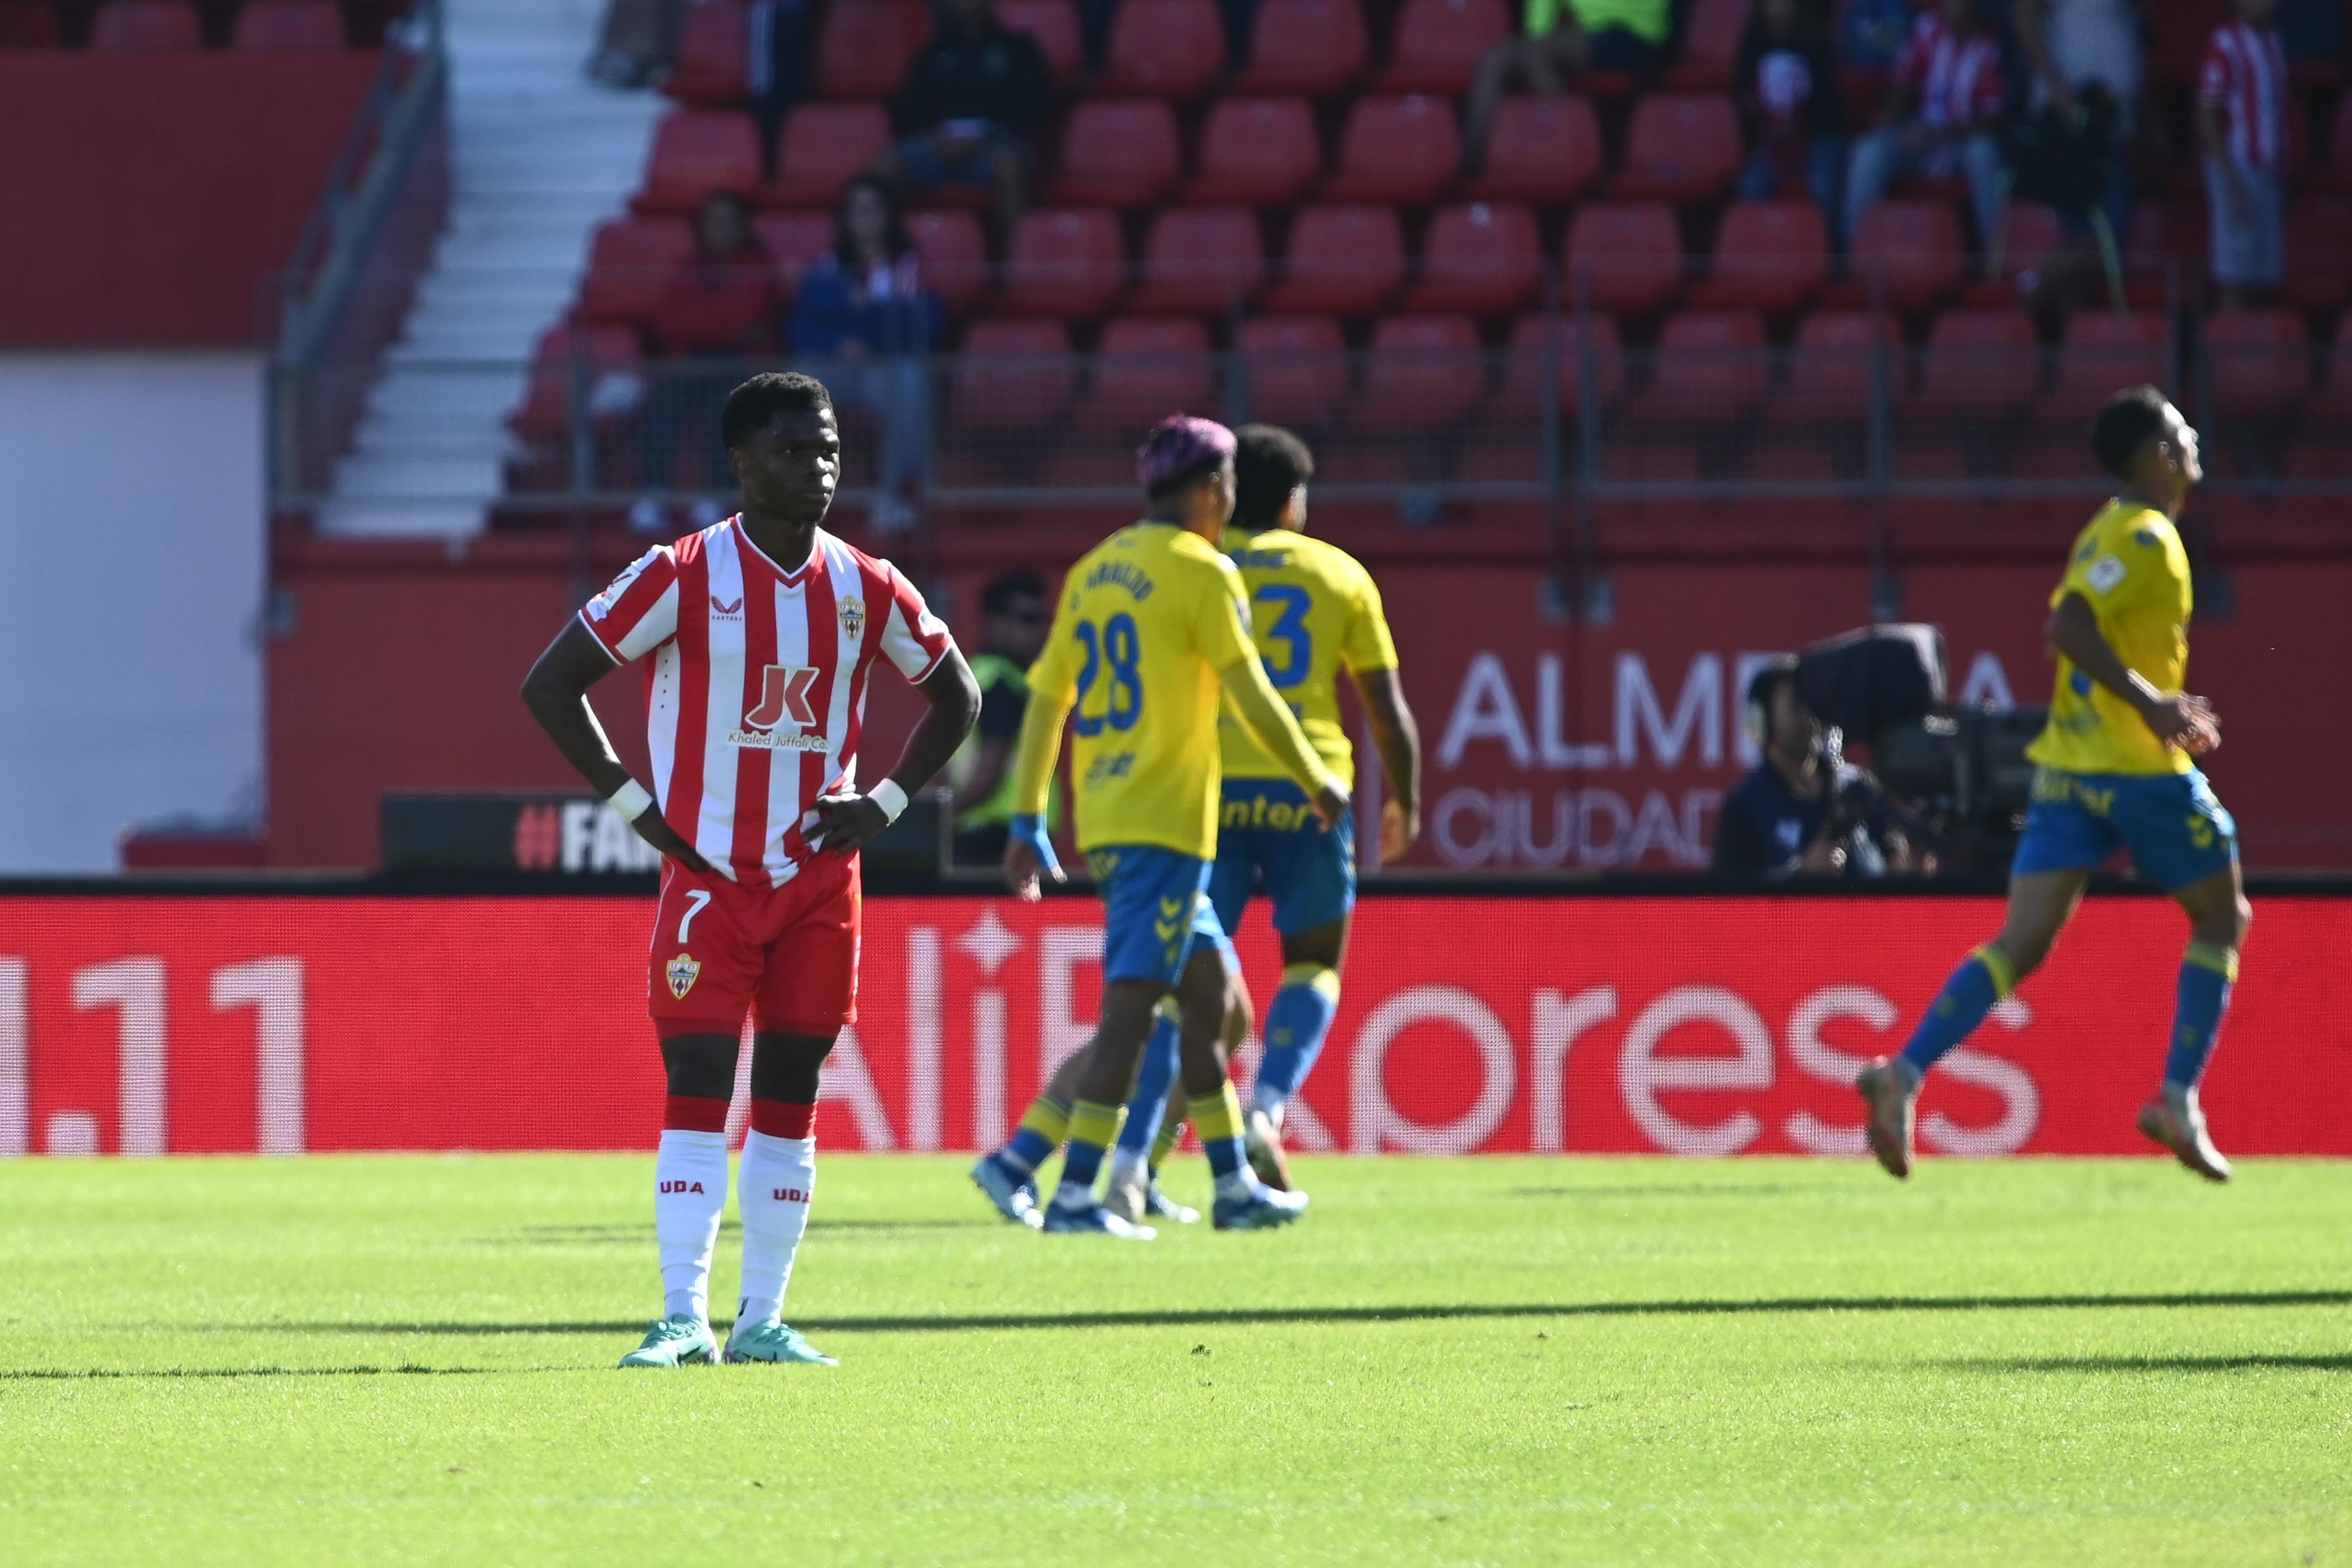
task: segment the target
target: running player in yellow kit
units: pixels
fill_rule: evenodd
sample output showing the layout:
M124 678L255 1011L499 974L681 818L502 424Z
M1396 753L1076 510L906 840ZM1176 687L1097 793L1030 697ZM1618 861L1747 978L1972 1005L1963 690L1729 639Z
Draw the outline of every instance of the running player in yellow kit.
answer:
M2219 746L2219 719L2204 699L2183 692L2191 595L2189 567L2174 523L2201 472L2197 434L2154 386L2118 392L2095 422L2091 446L2121 489L2083 532L2053 601L2045 634L2058 664L2049 723L2028 754L2038 764L2028 820L2012 865L2006 925L1955 971L1899 1056L1875 1061L1858 1077L1871 1149L1891 1175L1907 1177L1912 1163L1913 1107L1923 1075L2042 962L2078 904L2090 873L2119 846L2128 847L2140 875L2169 893L2189 915L2192 930L2179 973L2175 1019L2161 1085L2138 1113L2140 1130L2208 1180L2227 1181L2231 1166L2210 1141L2196 1090L2225 1011L2252 914L2241 883L2233 821L2191 759Z
M1214 544L1234 511L1235 436L1223 425L1178 414L1155 428L1139 453L1139 476L1150 502L1145 519L1113 535L1071 569L1045 652L1034 667L1015 763L1016 809L1004 861L1008 881L1024 900L1038 897L1040 874L1061 875L1040 821L1066 716L1072 717L1076 829L1106 907L1102 1009L1071 1114L1062 1178L1041 1228L1149 1239L1154 1232L1108 1213L1093 1189L1160 1001L1174 991L1181 1009L1180 1046L1190 1113L1217 1174L1216 1222L1223 1229L1287 1223L1305 1203L1252 1177L1243 1155L1239 1106L1218 1048L1228 988L1221 931L1205 894L1217 840L1219 695L1298 785L1325 829L1347 821L1350 800L1275 691L1250 640L1243 580ZM972 1172L1001 1209L1014 1210L995 1188L992 1155Z

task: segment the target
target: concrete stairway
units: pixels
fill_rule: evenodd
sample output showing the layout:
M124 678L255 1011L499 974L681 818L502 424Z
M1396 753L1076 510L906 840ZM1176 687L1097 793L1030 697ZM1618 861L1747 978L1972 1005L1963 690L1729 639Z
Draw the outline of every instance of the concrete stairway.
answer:
M621 212L639 182L652 131L667 103L653 91L619 92L590 82L583 73L602 21L603 0L444 0L451 66L451 218L382 376L371 390L352 451L338 466L333 497L319 517L322 532L348 537L465 537L483 528L488 503L500 494L509 439L504 421L522 399L532 346L571 302L594 225Z

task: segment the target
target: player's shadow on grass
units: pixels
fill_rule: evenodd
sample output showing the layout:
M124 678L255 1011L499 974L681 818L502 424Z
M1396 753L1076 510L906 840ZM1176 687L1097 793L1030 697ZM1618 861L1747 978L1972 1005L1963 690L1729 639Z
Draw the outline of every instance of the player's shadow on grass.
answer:
M1793 1184L1658 1184L1642 1185L1520 1186L1506 1189L1502 1196L1512 1197L1548 1198L1697 1197L1785 1196L1805 1190Z
M278 1367L121 1369L68 1369L53 1368L0 1369L0 1381L163 1380L202 1378L222 1378L474 1375L530 1369L454 1367L429 1367L418 1364L395 1366Z
M906 1333L1303 1323L1388 1322L1547 1318L1752 1315L1850 1312L2111 1310L2121 1308L2205 1309L2352 1306L2352 1290L2161 1294L1825 1297L1572 1302L1398 1304L1349 1306L1247 1307L913 1316L832 1316L814 1313L804 1321L812 1330L864 1333ZM260 1324L273 1331L356 1333L612 1335L642 1332L643 1319L621 1321L315 1322Z
M2334 1354L2256 1353L2231 1354L2140 1356L2116 1355L1954 1359L1937 1364L1955 1371L2009 1374L2083 1373L2104 1374L2139 1372L2184 1373L2232 1373L2259 1370L2352 1371L2352 1353Z
M519 1241L525 1245L599 1244L614 1242L641 1243L655 1237L655 1227L649 1222L616 1224L523 1227L519 1232L482 1238L487 1242L502 1246ZM1003 1228L1003 1221L992 1216L987 1218L918 1219L811 1219L808 1229L824 1233L876 1235L901 1232ZM730 1218L721 1225L721 1235L740 1233L740 1222Z

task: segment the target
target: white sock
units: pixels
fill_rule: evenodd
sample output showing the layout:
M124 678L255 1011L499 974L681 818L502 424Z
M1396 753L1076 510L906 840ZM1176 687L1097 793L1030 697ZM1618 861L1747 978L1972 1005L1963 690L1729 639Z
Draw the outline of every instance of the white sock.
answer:
M1115 1148L1111 1156L1110 1172L1107 1190L1115 1191L1130 1185L1139 1189L1148 1189L1150 1179L1147 1155L1122 1147Z
M667 1316L687 1313L707 1323L709 1282L714 1247L726 1197L728 1173L725 1134L669 1128L662 1133L656 1160L656 1222Z
M747 1132L740 1166L739 1199L743 1230L741 1304L736 1331L778 1317L798 1247L805 1231L814 1188L815 1139L793 1139Z
M1051 1201L1055 1207L1075 1211L1085 1211L1097 1206L1092 1184L1082 1184L1065 1178L1058 1185Z
M1221 1197L1244 1197L1255 1193L1258 1185L1254 1172L1244 1164L1241 1168L1217 1176L1214 1182L1214 1193Z

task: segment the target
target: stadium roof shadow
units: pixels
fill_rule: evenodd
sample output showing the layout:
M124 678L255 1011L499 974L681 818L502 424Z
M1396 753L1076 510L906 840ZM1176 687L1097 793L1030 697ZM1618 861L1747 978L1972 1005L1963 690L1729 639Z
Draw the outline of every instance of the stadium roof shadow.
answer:
M281 1367L116 1369L75 1369L55 1368L0 1369L0 1381L17 1380L52 1381L214 1378L372 1376L376 1375L472 1375L540 1369L471 1367L432 1367L417 1364L395 1366Z
M2331 1307L2352 1306L2352 1290L2158 1294L1827 1297L1613 1301L1205 1308L953 1315L860 1316L811 1315L803 1320L809 1328L848 1333L919 1333L1212 1325L1402 1322L1533 1318L1688 1316L1832 1312L1880 1312ZM331 1322L237 1325L250 1328L331 1333L503 1334L618 1334L643 1332L644 1319L509 1322Z

